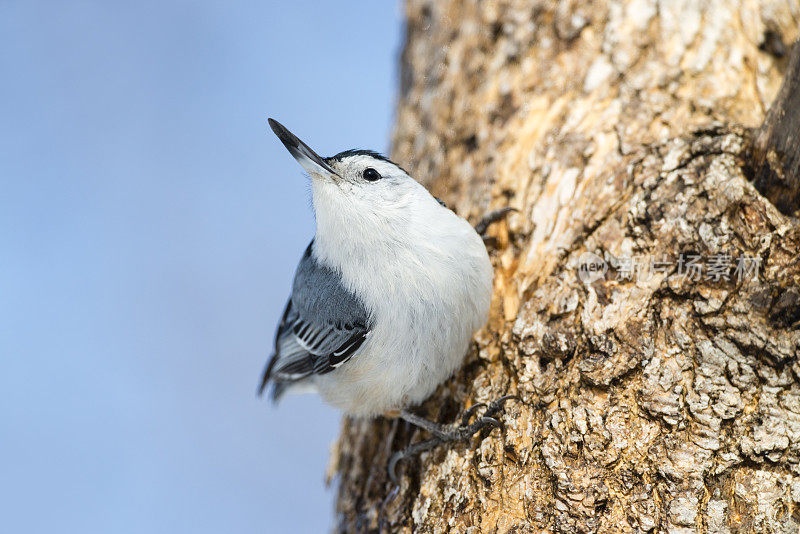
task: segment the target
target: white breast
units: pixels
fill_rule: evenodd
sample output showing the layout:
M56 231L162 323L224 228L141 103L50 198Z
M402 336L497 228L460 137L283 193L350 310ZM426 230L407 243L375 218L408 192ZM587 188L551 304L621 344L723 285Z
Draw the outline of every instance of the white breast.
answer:
M426 398L461 365L473 333L485 323L490 305L492 287L492 268L482 240L468 222L432 201L403 206L403 217L383 217L372 215L365 220L331 206L320 210L316 203L318 225L314 252L322 261L339 269L345 285L363 300L373 319L373 328L362 348L354 357L335 371L313 378L318 390L326 401L349 414L369 416L419 403Z

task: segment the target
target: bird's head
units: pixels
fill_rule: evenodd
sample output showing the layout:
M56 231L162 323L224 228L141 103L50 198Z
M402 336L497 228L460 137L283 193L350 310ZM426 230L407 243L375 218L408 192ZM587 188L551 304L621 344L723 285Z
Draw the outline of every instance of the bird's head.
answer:
M326 224L329 219L333 225L338 219L348 224L359 224L400 225L412 219L418 213L441 209L437 201L401 167L379 153L367 150L348 150L326 158L319 155L282 125L270 118L269 123L274 132L311 178L314 208L317 214L318 224Z

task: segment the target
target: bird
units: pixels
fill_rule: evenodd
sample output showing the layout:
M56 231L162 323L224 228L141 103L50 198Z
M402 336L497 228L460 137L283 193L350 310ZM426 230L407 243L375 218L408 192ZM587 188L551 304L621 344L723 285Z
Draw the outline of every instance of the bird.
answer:
M424 401L462 365L475 331L487 323L493 287L493 269L482 235L489 225L510 211L509 207L491 212L475 227L447 207L399 165L374 150L349 149L324 159L276 120L267 119L273 132L309 176L316 230L297 267L290 295L275 334L273 352L262 374L259 395L270 385L273 402L290 392L317 392L324 401L350 416L369 418L379 416L398 417L430 432L433 438L396 453L389 462L389 474L394 481L397 462L439 443L466 439L487 426L501 427L495 416L513 396L507 395L488 405L478 404L466 412L459 423L444 425L414 414L410 409ZM480 407L487 409L474 423L468 422Z

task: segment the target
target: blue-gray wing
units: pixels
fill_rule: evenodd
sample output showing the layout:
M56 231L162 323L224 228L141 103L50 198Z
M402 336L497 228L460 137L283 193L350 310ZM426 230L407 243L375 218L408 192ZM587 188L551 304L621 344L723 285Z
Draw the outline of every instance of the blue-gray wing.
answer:
M312 253L313 240L301 260L296 272L291 296L287 304L276 334L274 353L265 369L260 391L264 389L270 380L274 383L273 398L277 399L288 386L316 374L325 374L345 363L356 354L370 333L371 323L369 315L362 301L344 286L338 273L317 261Z

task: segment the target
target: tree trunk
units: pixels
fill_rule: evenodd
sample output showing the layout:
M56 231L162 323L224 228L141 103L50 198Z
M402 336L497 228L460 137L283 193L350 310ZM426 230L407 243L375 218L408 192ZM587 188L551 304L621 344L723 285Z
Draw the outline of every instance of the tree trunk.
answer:
M799 532L800 516L800 223L761 195L752 184L751 142L781 84L800 19L799 0L459 1L409 0L393 158L460 214L474 221L490 209L510 205L519 211L492 228L495 292L491 315L461 371L416 411L429 418L448 423L470 405L513 393L523 400L506 404L503 431L484 432L467 443L439 447L399 466L399 487L387 480L386 467L390 454L427 435L395 420L345 420L332 457L331 475L338 479L337 528L342 531L435 532Z

